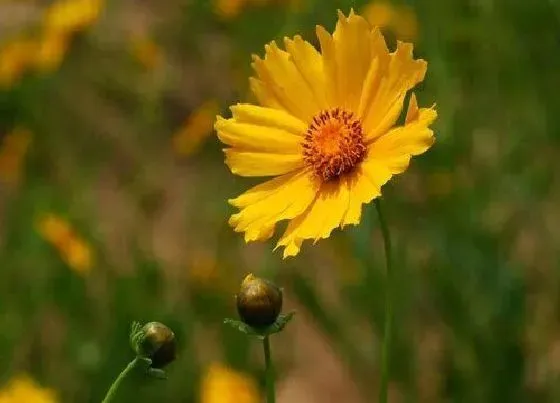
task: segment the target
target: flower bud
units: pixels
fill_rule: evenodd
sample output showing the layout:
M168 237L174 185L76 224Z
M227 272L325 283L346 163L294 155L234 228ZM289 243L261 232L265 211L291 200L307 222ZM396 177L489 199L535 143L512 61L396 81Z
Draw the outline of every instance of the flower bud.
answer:
M247 325L258 328L272 325L278 317L282 308L283 297L281 289L268 281L250 274L246 276L241 285L240 292L236 295L237 309L241 320Z
M161 369L176 359L176 341L173 331L161 323L157 322L150 322L145 324L140 331L143 336L137 347L137 353L142 356L150 358L152 362L151 366L152 368Z

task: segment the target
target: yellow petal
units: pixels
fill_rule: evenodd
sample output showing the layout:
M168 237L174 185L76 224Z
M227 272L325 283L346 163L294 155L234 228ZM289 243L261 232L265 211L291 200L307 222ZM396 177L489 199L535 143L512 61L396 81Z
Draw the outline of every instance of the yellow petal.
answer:
M69 40L67 36L58 32L46 32L38 44L36 52L34 52L34 62L36 67L39 71L48 73L54 71L59 67L68 48L69 44Z
M215 128L221 141L228 145L248 151L275 153L284 154L300 154L302 137L279 128L262 126L254 124L244 123L239 123L235 118L227 119L218 117L215 124Z
M247 151L239 151L235 149L225 149L224 152L226 156L226 163L233 174L250 177L257 176L274 176L284 174L295 170L302 167L304 163L301 154L282 154L262 153Z
M281 176L257 186L233 200L229 203L241 208L240 212L231 216L230 221L236 232L245 232L245 238L247 242L255 240L268 238L275 223L282 220L290 219L302 213L312 202L317 192L318 183L310 173L303 170Z
M337 81L337 68L335 48L333 37L330 34L323 26L316 26L316 34L320 43L323 66L325 77L325 90L328 102L330 106L336 106L339 95Z
M247 123L260 126L264 126L284 130L292 134L299 136L303 136L306 132L307 128L307 124L283 110L257 106L249 104L238 104L231 107L233 118L240 123Z
M372 49L372 59L361 91L361 95L358 110L358 116L363 120L370 105L374 99L382 79L386 75L390 61L390 55L383 36L376 26L369 35L370 45Z
M278 109L282 109L281 105L272 92L265 85L262 81L254 77L250 77L249 80L250 88L257 100L260 105L271 108Z
M100 0L61 0L53 3L46 11L44 22L46 30L50 30L54 31L63 32L77 31L86 28L94 23L98 18L105 1Z
M316 241L320 239L329 237L333 229L341 225L345 214L347 210L350 195L349 190L348 183L344 178L340 180L324 183L321 187L313 204L302 214L291 221L282 237L278 242L277 248L283 246L284 248L284 258L296 255L304 239L312 239Z
M306 122L310 121L320 108L315 99L313 93L288 53L278 48L277 43L273 42L265 47L265 59L254 56L253 67L258 77L266 88L268 93L273 95L277 103L281 105L288 112Z
M376 94L369 99L365 98L369 103L360 105L361 115L365 130L367 134L366 139L371 141L383 134L395 123L402 109L402 105L407 91L423 80L427 67L427 63L422 59L415 60L412 55L413 45L408 43L404 43L399 41L397 45L397 50L391 54L390 61L385 74L382 74L378 86L373 79L369 87L364 87L363 91L370 91Z
M405 119L405 123L409 123L419 118L419 109L415 93L412 93L410 98L406 117Z
M368 23L363 17L356 15L352 10L347 18L340 10L338 16L338 22L333 35L336 58L337 73L336 82L338 89L338 100L337 105L353 111L357 110L364 82L372 61L372 51L370 37L371 31Z
M349 177L350 199L347 211L343 221L343 225L358 225L361 217L362 205L370 202L375 198L381 195L381 187L388 182L392 175L387 161L379 161L372 157L370 152L367 158L363 161L353 174Z
M328 108L327 97L325 86L325 79L326 81L322 57L310 43L305 41L298 35L292 39L286 38L284 39L287 52L291 55L293 62L299 71L311 90L318 106L322 109Z
M362 205L369 202L381 194L380 187L374 183L364 173L361 165L348 179L350 191L350 196L347 210L343 220L342 225L356 225L360 222L362 210Z
M394 128L371 144L369 151L369 155L379 161L389 161L393 173L398 173L403 172L406 168L403 157L408 157L420 154L426 151L434 142L433 132L428 126L437 118L437 111L433 108L422 108L417 111L417 105L414 98L410 105L407 118L408 123L403 126Z

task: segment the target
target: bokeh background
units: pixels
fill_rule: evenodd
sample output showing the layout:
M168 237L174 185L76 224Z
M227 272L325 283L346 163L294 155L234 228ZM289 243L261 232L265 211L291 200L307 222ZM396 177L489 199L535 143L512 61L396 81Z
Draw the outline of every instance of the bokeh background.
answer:
M414 159L409 170L384 187L384 202L395 242L397 260L396 323L391 391L391 402L560 402L560 82L560 4L555 0L448 0L377 2L341 0L60 0L54 1L0 0L0 402L6 403L98 402L132 356L127 333L132 320L164 322L176 332L180 357L168 368L168 381L131 379L118 397L124 402L260 403L264 383L260 345L222 324L224 317L235 317L234 293L246 272L268 277L284 288L286 310L296 309L296 320L272 342L278 373L278 401L294 403L375 401L378 379L378 341L383 319L384 255L375 210L366 207L361 226L338 232L313 246L306 244L298 257L283 261L271 242L247 245L226 223L233 210L226 202L255 182L230 175L211 125L216 113L227 113L228 103L251 99L247 86L252 53L262 54L265 42L298 33L313 42L316 23L333 30L338 7L347 12L352 6L385 31L389 44L398 39L414 41L416 55L429 61L428 74L418 93L421 104L437 103L436 144L427 154Z

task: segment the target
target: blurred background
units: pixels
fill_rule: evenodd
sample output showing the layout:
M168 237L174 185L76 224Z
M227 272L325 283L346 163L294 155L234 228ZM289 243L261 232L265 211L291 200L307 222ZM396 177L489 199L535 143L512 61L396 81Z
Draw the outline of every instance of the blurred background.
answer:
M246 272L268 277L285 289L285 310L296 309L297 317L272 343L278 374L278 402L375 402L378 379L378 342L383 319L384 255L375 211L368 205L361 226L337 232L314 247L306 244L299 256L283 261L271 242L247 245L226 223L233 210L226 202L257 181L232 176L224 165L221 146L212 130L214 116L239 100L251 100L247 85L252 53L262 54L265 42L298 34L315 43L315 24L334 29L337 8L358 10L373 24L382 26L392 47L397 39L415 42L415 54L429 61L428 74L417 94L422 105L438 104L437 142L427 154L414 159L409 170L384 187L385 206L395 241L398 283L391 402L560 402L560 223L560 3L555 0L356 1L344 0L56 0L0 0L0 402L15 403L100 402L113 379L133 356L127 342L130 322L161 320L176 332L180 357L168 368L168 381L135 379L124 386L120 402L261 403L264 378L260 345L222 324L223 318L236 316L233 296Z

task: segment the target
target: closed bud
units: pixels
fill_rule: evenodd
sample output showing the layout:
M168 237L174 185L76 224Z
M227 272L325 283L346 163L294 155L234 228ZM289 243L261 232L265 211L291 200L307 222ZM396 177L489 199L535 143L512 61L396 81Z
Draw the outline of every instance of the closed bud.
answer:
M242 283L240 290L236 297L237 307L238 312L241 319L244 323L252 327L259 328L267 327L275 323L282 309L283 296L280 288L268 281L250 274L245 277Z
M142 336L139 340L138 344L136 348L139 355L151 359L152 363L151 368L161 369L176 359L176 342L174 333L170 328L159 322L149 322L142 327L140 331Z

